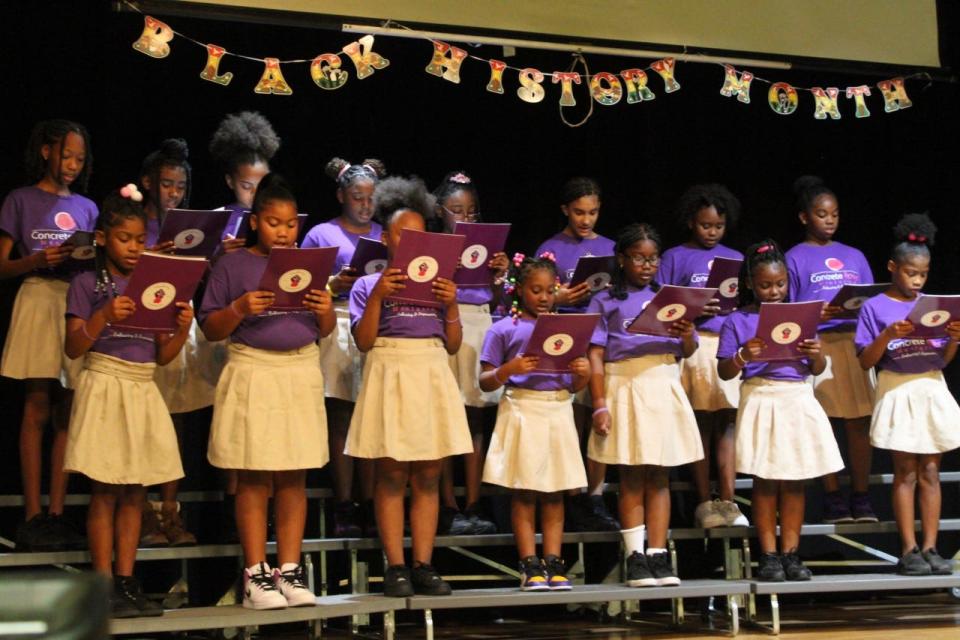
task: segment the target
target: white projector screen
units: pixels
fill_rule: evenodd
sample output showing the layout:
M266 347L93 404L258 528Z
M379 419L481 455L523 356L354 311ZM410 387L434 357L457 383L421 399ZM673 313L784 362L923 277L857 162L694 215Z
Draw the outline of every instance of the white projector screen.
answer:
M443 25L448 32L457 27L518 32L536 41L537 36L559 37L574 45L613 41L651 45L660 44L689 47L691 53L701 48L766 54L782 58L801 57L910 66L940 67L936 0L459 0L355 0L351 2L328 0L173 0L172 5L209 5L312 13L379 21L390 19L409 25L415 23L424 28Z

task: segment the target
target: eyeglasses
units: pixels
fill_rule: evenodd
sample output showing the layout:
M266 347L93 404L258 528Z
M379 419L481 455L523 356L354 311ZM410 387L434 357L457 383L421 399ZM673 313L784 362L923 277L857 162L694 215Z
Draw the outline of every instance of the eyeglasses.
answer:
M648 257L642 256L634 256L628 254L624 256L631 261L634 265L639 267L646 266L657 266L660 261L660 256L658 255Z
M455 218L468 222L475 222L480 220L480 211L456 212L449 209L445 206L441 205L441 207L445 213Z

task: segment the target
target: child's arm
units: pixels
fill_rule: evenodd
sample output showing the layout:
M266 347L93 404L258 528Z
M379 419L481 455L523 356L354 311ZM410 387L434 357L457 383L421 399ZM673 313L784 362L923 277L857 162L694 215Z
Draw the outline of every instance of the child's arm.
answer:
M592 427L598 435L608 435L610 428L610 417L606 402L604 384L604 369L605 347L597 345L591 345L588 352L588 357L591 370L589 385L592 399L593 410Z
M675 337L681 338L682 358L688 358L697 350L698 344L694 337L694 323L688 320L682 319L673 323L669 328L669 332Z
M579 357L570 362L570 371L574 374L573 389L574 393L578 392L587 386L591 379L591 364L587 357Z
M761 338L755 337L748 341L737 350L733 357L723 359L718 362L718 374L721 379L726 380L730 380L738 376L747 363L757 358L765 347L765 344Z
M332 297L329 291L312 289L305 297L304 306L312 311L315 315L321 338L328 336L333 330L336 324L336 319L332 302Z
M798 346L798 350L802 353L809 359L811 372L814 376L819 375L825 370L826 364L825 357L821 349L821 342L817 339L808 339L802 341Z
M172 334L156 335L157 353L157 364L163 366L174 360L187 340L194 317L193 307L187 302L177 302L176 305L180 310L177 316L177 330Z
M482 362L482 371L479 380L479 387L486 392L491 392L505 385L512 375L523 375L532 372L536 368L538 361L538 356L518 356L498 367L486 362Z
M958 347L958 341L960 341L960 321L953 321L947 324L946 329L949 337L949 341L946 348L944 356L945 364L948 364L953 360L956 355Z
M86 319L70 315L67 320L67 331L65 339L64 350L68 358L75 359L85 354L91 348L105 328L109 323L122 321L132 315L136 308L134 301L126 296L119 296L112 299L105 305L91 314L90 318Z
M14 241L12 237L0 231L0 279L11 279L39 269L57 266L68 258L72 250L71 246L64 246L48 247L43 250L27 256L15 259L10 258L14 245Z
M393 268L385 270L366 300L360 320L353 327L354 340L360 352L366 352L372 349L378 334L383 299L404 289L407 276L403 274L401 269Z
M444 304L445 313L444 318L445 325L446 349L449 354L456 354L460 347L462 340L462 323L459 313L459 308L456 298L456 285L453 281L438 277L432 284L432 291L439 301Z
M268 309L273 304L275 293L264 291L252 291L244 294L234 300L227 306L212 312L207 316L201 328L206 338L210 341L220 341L230 336L247 315L258 315Z
M864 370L868 370L875 366L882 358L890 342L895 339L902 338L912 333L914 329L912 323L905 320L901 320L890 324L866 347L860 352L859 359L860 365Z

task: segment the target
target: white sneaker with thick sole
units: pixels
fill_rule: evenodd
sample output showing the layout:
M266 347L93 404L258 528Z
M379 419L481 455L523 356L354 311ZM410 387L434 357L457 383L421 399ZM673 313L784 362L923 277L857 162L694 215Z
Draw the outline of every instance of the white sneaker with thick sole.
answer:
M694 514L696 526L705 529L727 526L727 519L720 510L719 506L721 501L716 500L702 502L697 506Z
M725 526L730 527L745 527L749 526L749 521L745 515L741 512L738 505L732 501L724 501L720 500L718 506L718 510L725 520Z
M288 606L295 607L315 606L317 604L315 594L311 592L306 583L302 565L286 562L281 569L274 569L274 581L279 591L285 599Z
M273 572L265 562L260 562L253 570L246 568L243 573L243 598L242 607L250 609L258 610L279 609L286 608L288 604L287 600L278 589L276 585Z

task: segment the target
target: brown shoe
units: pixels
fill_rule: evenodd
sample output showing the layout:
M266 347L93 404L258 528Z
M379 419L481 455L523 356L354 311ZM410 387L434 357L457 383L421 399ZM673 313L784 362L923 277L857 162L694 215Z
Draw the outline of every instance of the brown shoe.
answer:
M179 512L180 505L178 502L175 509L162 508L160 516L160 524L163 532L172 547L192 546L197 544L197 540L194 535L186 530Z
M142 511L141 530L139 546L145 548L165 547L169 546L169 541L167 537L161 529L161 525L158 513L153 506L150 501L145 501Z

